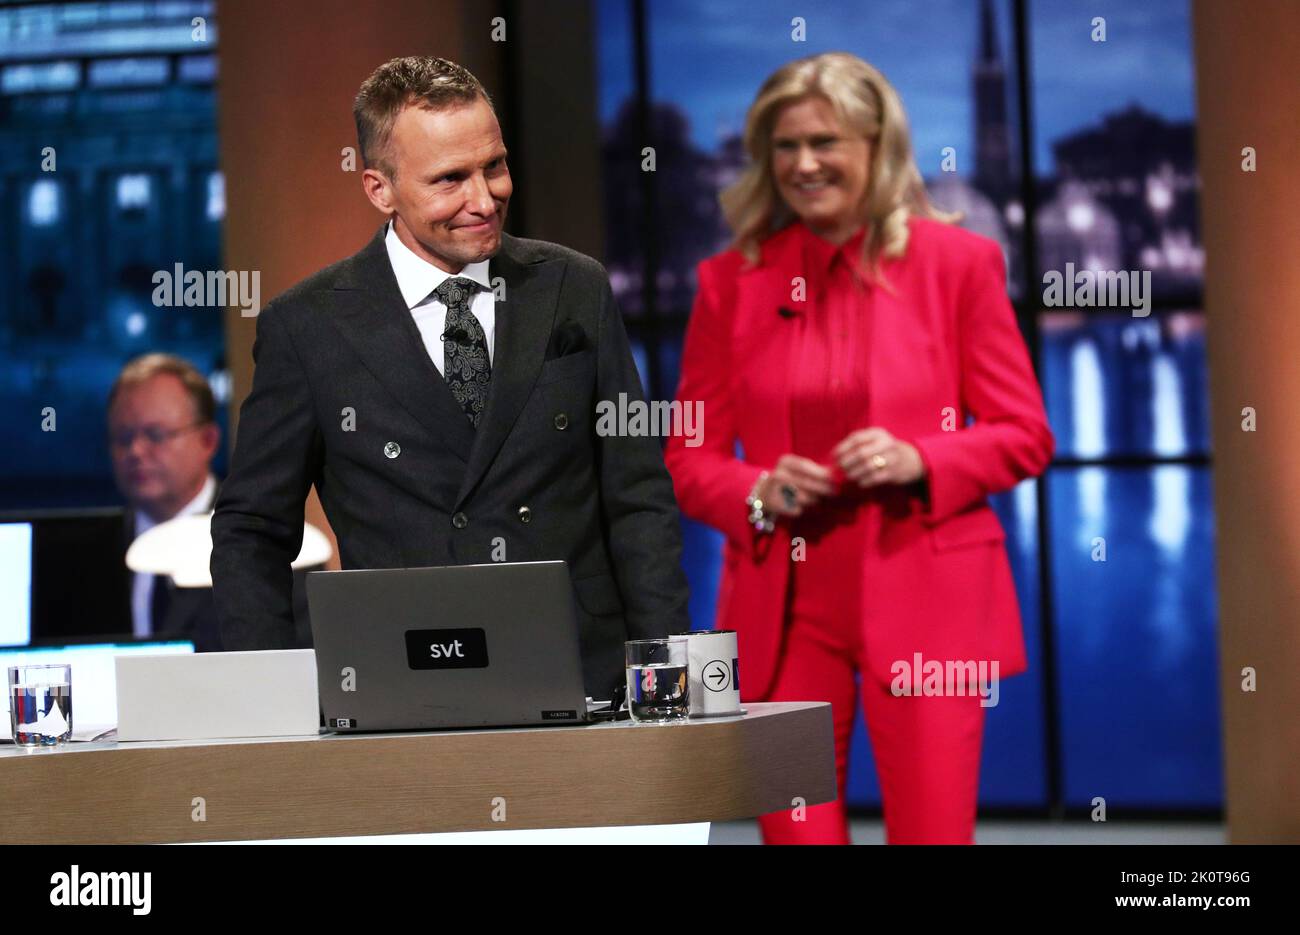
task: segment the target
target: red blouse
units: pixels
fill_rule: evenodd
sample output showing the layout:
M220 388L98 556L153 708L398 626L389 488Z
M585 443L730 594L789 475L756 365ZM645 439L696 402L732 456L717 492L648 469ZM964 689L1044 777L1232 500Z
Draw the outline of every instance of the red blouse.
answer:
M792 306L803 311L796 322L799 345L796 370L789 375L793 452L831 468L838 479L843 477L830 452L850 432L868 426L868 346L873 295L860 259L865 229L838 246L816 235L801 223L797 223L808 281L806 301Z
M788 382L792 452L829 467L839 490L793 521L792 534L803 538L809 548L844 554L846 562L861 549L861 538L870 520L870 511L862 508L870 495L844 476L831 452L849 433L869 425L868 394L869 342L873 293L861 261L864 229L839 246L819 237L801 223L797 223L807 284L806 301L792 305L803 312L797 318L795 365ZM800 562L795 573L796 593L802 602L825 601L827 614L837 605L852 607L859 576L843 575L840 563L816 562L817 569ZM825 615L804 605L803 610L817 616ZM818 569L831 575L824 579Z

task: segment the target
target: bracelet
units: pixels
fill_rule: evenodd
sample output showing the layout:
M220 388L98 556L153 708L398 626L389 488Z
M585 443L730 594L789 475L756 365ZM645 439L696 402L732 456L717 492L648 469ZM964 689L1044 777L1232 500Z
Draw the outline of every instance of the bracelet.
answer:
M771 533L774 529L774 514L766 510L762 500L757 495L760 487L769 475L769 471L762 471L756 480L745 501L749 511L747 520L759 533Z

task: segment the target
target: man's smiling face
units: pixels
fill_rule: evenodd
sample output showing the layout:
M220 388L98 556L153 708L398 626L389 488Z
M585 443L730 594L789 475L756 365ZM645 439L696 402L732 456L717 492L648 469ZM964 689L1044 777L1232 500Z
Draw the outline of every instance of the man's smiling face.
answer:
M386 160L396 174L392 180L376 167L364 170L363 181L367 195L379 210L394 215L395 232L410 250L447 272L458 273L468 264L492 257L499 249L508 203L513 190L498 122L489 104L481 98L434 112L416 104L403 107L395 121Z

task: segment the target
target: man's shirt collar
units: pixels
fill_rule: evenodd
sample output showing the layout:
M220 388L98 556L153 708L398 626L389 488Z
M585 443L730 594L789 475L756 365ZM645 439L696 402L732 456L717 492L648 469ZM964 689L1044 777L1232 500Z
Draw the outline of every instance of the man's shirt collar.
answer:
M391 221L385 239L385 245L401 294L409 309L423 303L442 282L453 276L468 278L478 283L490 293L489 259L469 264L459 273L451 274L433 265L411 251L400 239L395 231L394 225Z

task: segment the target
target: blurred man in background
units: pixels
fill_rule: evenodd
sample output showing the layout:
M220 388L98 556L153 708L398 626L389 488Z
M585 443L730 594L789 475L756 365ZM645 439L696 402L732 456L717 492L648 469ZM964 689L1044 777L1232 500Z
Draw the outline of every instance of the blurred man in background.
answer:
M215 421L215 400L205 377L187 362L170 354L152 353L130 361L120 373L110 392L108 406L109 443L116 484L127 502L126 535L128 543L156 525L178 517L209 512L214 504L218 483L210 468L220 442L220 430ZM222 649L210 588L176 588L169 576L131 572L131 620L136 638L154 636L193 640L198 652Z
M182 516L211 513L215 505L219 484L210 466L220 444L221 433L216 421L216 402L206 378L188 362L171 354L150 353L130 361L117 377L108 397L108 436L116 484L126 501L125 546L154 526ZM129 572L131 613L133 636L191 640L199 652L224 650L210 587L177 588L170 576ZM293 573L293 647L312 646L305 594L305 574L315 568L301 568Z

